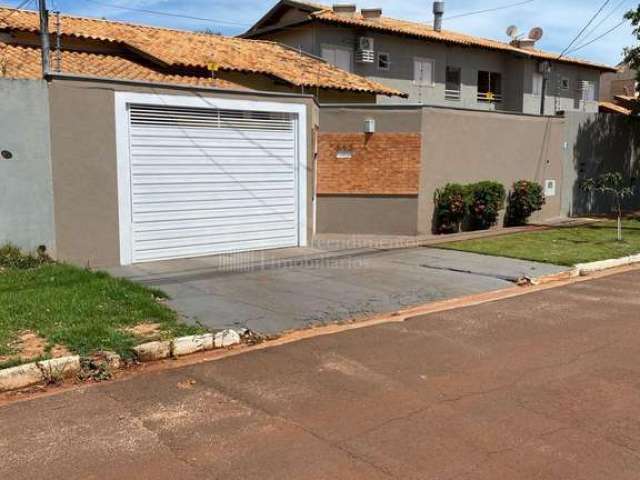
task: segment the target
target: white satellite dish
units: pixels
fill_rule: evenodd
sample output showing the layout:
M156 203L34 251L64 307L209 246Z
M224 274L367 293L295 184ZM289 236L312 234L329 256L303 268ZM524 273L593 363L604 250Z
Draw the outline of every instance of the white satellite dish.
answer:
M535 41L539 41L543 36L544 32L542 28L538 27L533 27L530 31L528 35L528 38Z
M512 25L508 27L506 31L507 36L511 38L511 39L515 39L518 34L518 27L514 25Z

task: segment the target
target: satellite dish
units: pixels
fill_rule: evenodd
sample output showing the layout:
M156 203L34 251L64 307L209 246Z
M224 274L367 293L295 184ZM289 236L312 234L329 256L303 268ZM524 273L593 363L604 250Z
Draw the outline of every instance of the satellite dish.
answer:
M507 36L513 39L518 35L518 30L517 26L513 25L512 25L508 27L506 31Z
M528 38L535 41L539 41L543 36L544 32L542 28L538 27L533 27L530 31L528 35Z

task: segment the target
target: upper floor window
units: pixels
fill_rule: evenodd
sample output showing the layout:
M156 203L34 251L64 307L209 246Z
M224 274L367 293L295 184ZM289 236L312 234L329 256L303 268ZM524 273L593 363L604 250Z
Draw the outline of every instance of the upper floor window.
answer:
M353 53L350 49L345 48L330 46L322 46L322 58L331 64L346 71L351 72L352 70L352 57Z
M595 86L595 82L589 81L580 81L578 83L581 90L581 99L584 101L596 101Z
M560 76L558 82L558 87L560 91L569 91L570 89L570 80L569 78L564 76Z
M414 83L418 85L428 86L432 86L434 82L435 61L431 59L423 58L414 58Z
M445 98L449 100L460 100L461 96L461 69L458 67L446 66L446 79L445 94Z
M543 74L539 73L533 73L532 78L532 95L537 96L541 96L543 88L544 78Z
M502 77L500 73L485 71L478 71L478 101L498 102L502 102Z
M378 67L380 70L389 71L391 62L389 53L379 52L378 55Z

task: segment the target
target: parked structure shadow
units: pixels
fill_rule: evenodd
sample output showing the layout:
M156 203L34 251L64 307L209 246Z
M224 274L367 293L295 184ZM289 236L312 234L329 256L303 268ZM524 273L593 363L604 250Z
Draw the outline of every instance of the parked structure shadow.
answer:
M617 114L600 114L587 119L580 125L574 147L574 165L576 176L576 180L573 186L573 215L611 214L615 208L614 197L602 194L585 192L581 187L582 183L587 179L609 172L620 172L628 182L636 185L635 195L625 200L624 210L633 211L640 208L640 191L637 180L640 176L640 119Z

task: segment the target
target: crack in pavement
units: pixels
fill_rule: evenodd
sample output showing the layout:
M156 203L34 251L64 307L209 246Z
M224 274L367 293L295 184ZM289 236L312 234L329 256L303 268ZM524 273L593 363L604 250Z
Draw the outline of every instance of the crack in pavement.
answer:
M199 380L209 388L213 388L222 394L242 404L251 409L262 413L271 418L280 420L286 424L302 431L330 447L343 453L351 459L368 465L385 476L393 479L398 478L392 471L385 467L377 464L371 460L353 451L336 441L326 438L309 428L291 419L270 410L246 397L242 393L229 388L217 381L207 378L206 382L200 376ZM198 378L198 374L194 374L194 378Z

